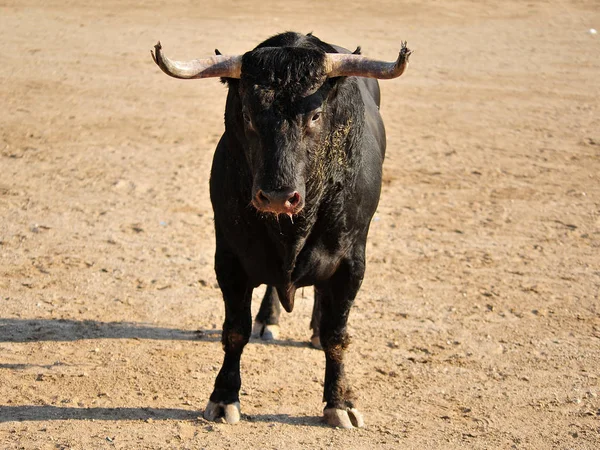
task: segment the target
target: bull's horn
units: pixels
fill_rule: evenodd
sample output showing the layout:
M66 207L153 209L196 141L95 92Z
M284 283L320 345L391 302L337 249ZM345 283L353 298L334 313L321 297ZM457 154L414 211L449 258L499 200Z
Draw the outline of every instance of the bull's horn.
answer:
M409 57L413 52L406 47L406 42L402 42L402 46L397 61L393 62L387 62L369 59L361 55L353 54L342 54L328 53L326 56L326 71L329 78L344 76L355 76L382 79L389 79L399 77L404 71L408 65Z
M166 74L176 78L185 79L192 79L213 77L234 78L240 78L241 72L242 56L230 56L218 55L203 59L199 59L188 61L172 61L165 56L162 52L162 47L159 41L155 46L155 52L151 52L154 61Z

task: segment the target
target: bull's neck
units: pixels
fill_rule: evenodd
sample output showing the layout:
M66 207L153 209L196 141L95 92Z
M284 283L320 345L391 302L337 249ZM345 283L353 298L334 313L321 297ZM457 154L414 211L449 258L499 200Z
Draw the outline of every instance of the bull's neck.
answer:
M262 217L266 228L271 239L282 261L282 268L285 275L290 278L296 264L297 258L304 246L316 221L316 213L313 205L306 205L301 213L292 217L281 215L278 217Z

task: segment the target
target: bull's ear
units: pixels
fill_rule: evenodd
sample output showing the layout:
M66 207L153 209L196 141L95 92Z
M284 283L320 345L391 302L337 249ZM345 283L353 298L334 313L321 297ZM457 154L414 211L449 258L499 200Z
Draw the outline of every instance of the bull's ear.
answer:
M228 84L228 80L230 80L231 79L221 77L220 80L221 83L224 84ZM217 49L214 50L216 56L222 55L222 53Z
M240 79L220 77L220 82L230 88L233 86L237 86L239 82L239 80Z
M362 114L362 107L358 108L352 101L356 98L353 94L353 91L358 89L356 78L343 76L329 79L332 87L328 95L327 101L333 128L352 121L358 123L355 119L355 114Z

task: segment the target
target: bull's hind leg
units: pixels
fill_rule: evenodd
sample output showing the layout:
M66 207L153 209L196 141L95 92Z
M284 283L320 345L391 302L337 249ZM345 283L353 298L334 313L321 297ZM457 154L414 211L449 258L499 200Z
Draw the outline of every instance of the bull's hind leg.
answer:
M344 353L349 344L349 337L346 330L347 321L350 309L362 282L365 267L364 262L364 246L352 259L344 260L340 265L337 271L331 279L317 287L321 301L321 315L320 338L326 359L324 394L323 400L326 404L324 411L324 420L330 425L345 428L362 427L364 424L362 414L355 408L351 389L347 382L344 369Z
M315 288L314 297L314 302L311 320L310 324L310 328L312 331L312 335L310 341L310 345L314 348L318 349L322 349L320 338L321 307L322 300L319 291Z
M260 308L256 316L252 332L252 338L261 338L264 340L273 340L278 338L280 331L279 320L281 312L281 307L278 295L276 289L271 286L267 286L264 297L261 302ZM312 332L310 340L310 344L313 348L322 349L320 342L321 303L318 292L315 289L314 299L314 303L310 325Z
M276 289L271 286L267 286L265 294L262 300L260 308L257 314L252 332L252 337L256 338L260 337L264 340L272 340L278 338L280 329L279 324L279 319L281 310L280 303Z
M217 230L217 248L215 260L215 268L219 285L222 291L225 305L225 318L222 335L222 343L225 354L223 363L215 382L214 388L203 416L208 420L214 420L224 417L228 423L232 424L240 421L240 414L239 391L241 387L240 361L244 346L248 343L252 327L251 308L252 287L249 283L246 274L237 258L223 248L224 246Z

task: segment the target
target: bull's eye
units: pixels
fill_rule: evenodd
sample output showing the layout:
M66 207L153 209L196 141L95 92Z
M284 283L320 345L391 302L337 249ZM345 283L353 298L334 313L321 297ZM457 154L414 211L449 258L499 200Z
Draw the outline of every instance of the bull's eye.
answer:
M311 120L313 123L319 121L321 117L322 112L317 112L312 116Z
M246 111L243 111L243 119L246 124L251 124L251 119L249 115Z

